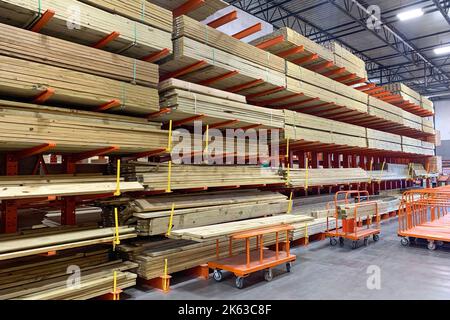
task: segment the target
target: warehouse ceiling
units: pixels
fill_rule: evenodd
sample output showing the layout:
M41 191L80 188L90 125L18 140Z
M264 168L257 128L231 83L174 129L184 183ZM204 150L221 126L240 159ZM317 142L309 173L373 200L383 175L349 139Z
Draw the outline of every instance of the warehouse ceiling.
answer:
M423 94L432 97L450 96L450 52L438 54L433 50L450 45L450 19L449 14L450 0L376 0L372 1L354 0L225 0L230 4L272 24L277 28L287 26L317 42L321 43L336 40L366 61L369 74L369 80L381 84L400 81ZM413 13L422 10L421 16L402 21L396 15L400 13Z

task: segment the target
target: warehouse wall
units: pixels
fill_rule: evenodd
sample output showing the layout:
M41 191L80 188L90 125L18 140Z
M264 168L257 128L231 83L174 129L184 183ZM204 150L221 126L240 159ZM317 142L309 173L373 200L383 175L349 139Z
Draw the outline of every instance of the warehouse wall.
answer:
M437 148L437 155L442 156L444 160L450 160L450 100L444 100L440 101L435 101L435 108L436 114L435 118L436 124L436 129L440 131L441 135L442 145Z

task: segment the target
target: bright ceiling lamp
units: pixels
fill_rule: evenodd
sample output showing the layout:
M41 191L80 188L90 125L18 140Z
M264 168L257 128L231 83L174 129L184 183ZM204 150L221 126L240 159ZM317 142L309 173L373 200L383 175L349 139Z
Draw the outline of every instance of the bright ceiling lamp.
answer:
M434 49L435 54L440 55L441 55L445 54L450 53L450 44L449 46L445 46Z
M399 13L397 16L399 20L404 21L416 18L422 16L424 13L422 9L413 9L415 10L411 10Z

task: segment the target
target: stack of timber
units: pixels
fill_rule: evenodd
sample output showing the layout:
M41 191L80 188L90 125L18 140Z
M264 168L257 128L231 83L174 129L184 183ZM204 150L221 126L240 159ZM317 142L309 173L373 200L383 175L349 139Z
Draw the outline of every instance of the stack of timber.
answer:
M51 142L57 145L51 151L66 153L75 153L107 148L113 146L119 148L112 154L126 154L144 152L168 148L168 132L160 129L160 123L150 123L145 119L94 112L73 110L66 108L59 108L0 100L0 151L14 151L33 147Z
M397 164L393 164L387 163L385 164L378 164L374 165L374 170L368 172L369 178L370 176L371 181L381 182L382 181L405 180L412 179L409 165Z
M339 169L292 169L288 171L285 171L285 175L290 187L297 188L305 188L317 186L328 186L369 182L369 176L362 168L341 168Z
M338 220L338 223L332 219L328 220L328 226L326 218L319 218L307 223L293 224L294 229L291 233L291 239L296 240L323 233L329 230L334 230L337 224L340 228L342 226L342 222Z
M436 134L435 125L433 120L431 117L431 120L426 118L423 118L422 121L422 128L424 132L432 134Z
M287 27L283 27L270 34L257 39L251 42L252 45L257 46L271 39L282 36L284 40L280 43L269 47L266 50L278 56L283 57L287 60L308 69L313 69L328 62L332 62L333 64L320 70L322 74L324 74L333 79L336 79L354 74L357 77L367 79L367 73L364 61L358 58L340 46L335 44L329 49L301 35L295 31ZM313 55L317 55L317 59L307 59ZM347 82L356 80L355 78L347 80Z
M47 65L71 70L116 80L134 83L155 88L158 84L159 78L158 66L147 62L132 59L105 51L44 35L39 33L17 28L4 24L0 24L0 55L39 63Z
M429 172L442 174L444 165L443 166L443 161L442 156L433 156L435 157L431 157L427 158L426 167L429 168Z
M401 97L406 101L411 103L433 113L434 113L434 109L433 102L418 93L402 83L393 83L385 85L384 84L384 88Z
M116 237L115 228L102 228L100 229L87 226L85 227L75 227L47 228L21 234L6 235L0 236L0 261L46 253L56 251L61 251L76 248L99 245L100 244L111 244ZM136 238L135 227L119 227L119 236L121 240Z
M77 225L94 224L99 225L102 221L102 209L94 207L82 207L75 210ZM61 226L61 211L55 210L47 211L46 215L42 221L42 225L49 227L57 227Z
M277 169L266 168L262 168L258 166L234 165L172 165L170 170L171 174L169 180L169 165L164 163L158 164L139 162L130 162L122 166L122 176L137 180L143 184L147 191L162 191L167 190L169 186L171 190L194 189L200 188L204 189L217 187L260 186L275 184L283 185L285 183L283 178L279 173Z
M10 283L0 287L0 300L86 300L103 296L112 292L114 287L114 273L116 272L117 289L124 289L135 286L137 278L136 274L129 272L139 266L135 263L129 262L122 262L120 259L119 260L81 267L81 277L79 285L73 282L73 286L68 286L68 280L67 271L70 266L63 262L55 265L51 264L48 268L55 268L55 273L48 275L45 269L42 270L44 277L37 274L35 279L24 280L24 278L19 278L18 285ZM12 276L23 276L28 275L28 272L36 272L36 268L23 267L12 267L13 271ZM79 263L85 264L89 257L84 257ZM79 259L67 260L76 263ZM66 266L66 270L62 270L61 266ZM76 266L81 266L77 262Z
M390 133L383 132L378 130L368 128L366 129L367 135L367 143L369 149L386 150L387 151L402 152L402 136ZM423 154L423 150L414 150L420 153L418 154Z
M277 193L241 190L242 191L189 194L190 195L173 195L140 199L135 200L131 205L135 212L134 216L138 218L137 227L138 234L142 236L165 234L168 230L170 221L172 204L175 209L173 213L172 224L172 230L182 229L228 222L281 214L285 214L288 210L289 202L286 196Z
M32 101L51 88L55 93L45 102L51 105L69 104L74 107L94 109L99 108L117 99L117 104L107 111L137 115L146 115L159 110L158 103L158 93L156 89L136 85L85 73L18 59L4 56L0 56L0 96L21 100Z
M212 126L224 123L225 128L242 128L254 125L260 125L260 128L277 128L282 129L284 126L284 115L282 110L277 110L250 105L245 102L245 97L236 95L232 95L234 99L223 98L230 94L221 90L213 89L198 85L192 85L186 82L174 79L170 79L160 84L160 107L163 109L170 108L171 112L166 116L156 119L165 122L169 119L176 121L199 115L205 116L201 120L205 126L207 124ZM244 102L236 101L237 99L244 100ZM242 97L240 98L234 98L234 96ZM195 87L194 91L191 87Z
M402 151L406 153L416 153L420 150L422 154L430 156L434 156L435 154L435 145L432 143L427 142L403 136L402 137Z
M33 198L39 198L53 196L67 196L82 195L105 194L111 193L111 196L117 189L117 178L114 176L104 176L100 174L90 174L86 175L62 175L38 176L0 176L0 185L1 191L0 196L0 200L7 200ZM128 182L120 181L119 185L122 192L128 192L141 191L145 188L137 182Z
M223 9L229 6L227 3L221 0L205 0L196 8L187 13L187 17L188 16L199 21L204 20L218 11ZM182 6L187 4L188 0L150 0L148 1L156 4L171 11L175 11Z
M430 167L426 168L425 167L423 164L419 163L412 163L411 165L411 169L414 177L417 178L429 178L434 177L440 175L436 172L432 172L430 171Z
M311 217L286 214L270 217L253 219L242 221L232 222L207 226L177 230L172 232L169 237L173 239L177 239L190 240L198 242L204 242L221 239L227 239L238 232L249 231L262 228L281 225L289 225L297 223L307 222L313 220Z
M113 12L128 16L130 11L124 11L124 7L106 5L112 12L105 11L76 0L43 0L39 1L29 0L1 0L0 5L0 22L13 25L17 27L29 26L31 20L48 10L54 10L56 15L39 31L44 34L90 46L94 45L114 32L120 33L119 37L102 48L107 51L114 52L119 52L123 55L139 59L143 58L166 49L170 52L172 48L169 25L170 25L170 14L161 15L159 10L149 10L144 13L144 22L131 20ZM143 5L138 1L134 1L133 15L138 14L136 4ZM78 13L79 21L73 19ZM167 20L161 23L161 18ZM66 8L77 8L71 10ZM99 5L99 1L94 1Z

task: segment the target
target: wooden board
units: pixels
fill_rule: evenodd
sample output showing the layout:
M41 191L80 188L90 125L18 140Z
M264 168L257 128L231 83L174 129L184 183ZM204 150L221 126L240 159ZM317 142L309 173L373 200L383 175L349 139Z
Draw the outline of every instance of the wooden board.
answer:
M213 14L218 11L227 7L229 7L227 3L221 0L205 0L204 3L185 14L186 15L199 21L205 20L205 19ZM187 3L187 0L148 0L148 1L156 4L162 7L172 11Z
M317 186L329 186L343 184L362 183L369 182L369 177L363 169L359 168L341 168L339 169L292 169L288 171L285 171L285 176L291 186L298 188Z
M97 49L22 29L17 28L4 24L0 24L0 55L29 61L62 68L117 80L134 83L146 86L155 87L158 85L159 77L158 66L150 63L132 59L105 51Z
M44 34L90 46L94 45L109 35L113 32L120 32L120 37L102 48L107 51L114 52L138 59L142 58L165 49L172 51L172 46L170 32L159 29L100 9L75 0L43 0L39 1L29 0L1 0L0 5L0 22L20 27L27 25L34 18L48 9L55 10L55 15L40 32ZM78 14L80 19L76 19Z
M11 151L29 148L52 142L56 144L54 151L65 153L74 153L97 150L113 146L118 146L119 150L112 152L114 154L127 154L168 148L168 132L160 129L160 123L150 123L144 119L116 115L73 110L65 108L57 108L0 100L0 151Z

